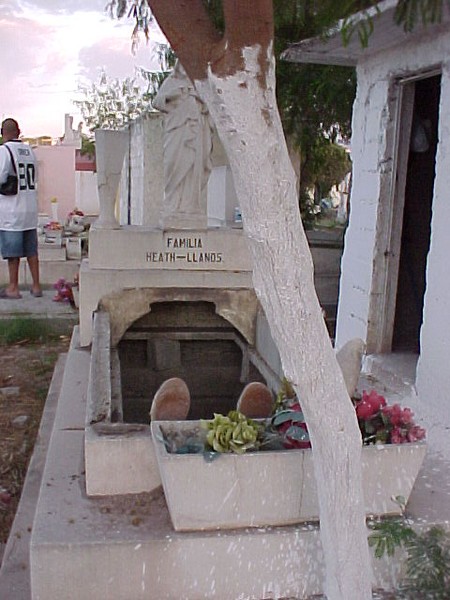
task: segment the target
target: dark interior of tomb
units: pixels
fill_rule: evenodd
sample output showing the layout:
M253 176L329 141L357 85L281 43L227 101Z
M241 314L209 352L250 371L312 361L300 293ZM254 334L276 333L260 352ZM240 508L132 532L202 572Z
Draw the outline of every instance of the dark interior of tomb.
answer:
M150 312L132 324L119 343L118 350L120 363L123 412L123 421L130 423L148 423L151 403L155 393L163 382L172 377L180 377L187 383L191 396L191 407L188 419L212 418L215 412L225 414L235 407L240 394L246 383L250 381L266 382L255 366L245 361L243 370L243 352L236 339L246 346L244 339L228 320L216 314L214 304L207 302L161 302L152 304Z
M436 156L441 76L439 75L415 81L415 95L410 149L408 158L399 273L392 346L392 351L402 351L419 352L420 348L419 334L422 322L424 297L426 285L426 264L430 244L432 204Z

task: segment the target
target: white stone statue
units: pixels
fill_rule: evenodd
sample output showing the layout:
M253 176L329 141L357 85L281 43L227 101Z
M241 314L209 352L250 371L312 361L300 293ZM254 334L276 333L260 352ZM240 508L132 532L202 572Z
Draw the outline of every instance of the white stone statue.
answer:
M165 187L162 223L164 227L188 228L193 227L207 227L207 185L211 169L212 137L212 123L208 110L197 94L193 85L178 60L174 70L162 84L153 103L154 107L165 114L164 125L164 167Z

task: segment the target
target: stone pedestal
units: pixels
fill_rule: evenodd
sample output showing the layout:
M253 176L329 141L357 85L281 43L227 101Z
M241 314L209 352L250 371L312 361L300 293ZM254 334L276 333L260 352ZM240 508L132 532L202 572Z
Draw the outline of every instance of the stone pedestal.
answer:
M122 167L129 137L127 131L119 131L98 129L95 136L96 147L97 181L98 185L100 212L99 217L95 223L95 228L113 229L120 227L115 215L115 206L117 193L122 171Z

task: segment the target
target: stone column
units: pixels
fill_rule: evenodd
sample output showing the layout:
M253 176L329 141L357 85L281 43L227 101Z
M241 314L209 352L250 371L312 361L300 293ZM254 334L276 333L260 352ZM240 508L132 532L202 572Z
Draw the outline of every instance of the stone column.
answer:
M94 224L96 228L105 229L116 229L120 227L115 215L115 203L122 170L125 153L128 146L129 136L129 132L123 130L119 131L113 130L100 129L95 132L97 176L99 200L99 217Z

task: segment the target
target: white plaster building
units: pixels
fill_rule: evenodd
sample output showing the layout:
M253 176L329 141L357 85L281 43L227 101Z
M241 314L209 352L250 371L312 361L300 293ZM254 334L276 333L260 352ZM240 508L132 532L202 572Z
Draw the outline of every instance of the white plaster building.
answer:
M357 35L345 47L338 28L326 43L318 39L306 40L293 45L283 54L286 59L295 62L357 66L357 93L354 105L352 142L353 178L350 219L342 262L336 343L339 348L349 339L359 337L366 341L368 355L407 354L418 357L415 382L421 405L437 419L448 419L450 379L450 279L447 275L450 219L450 12L446 4L441 23L417 27L409 34L394 23L395 0L387 0L378 4L379 12L373 19L374 29L366 49L362 48Z

